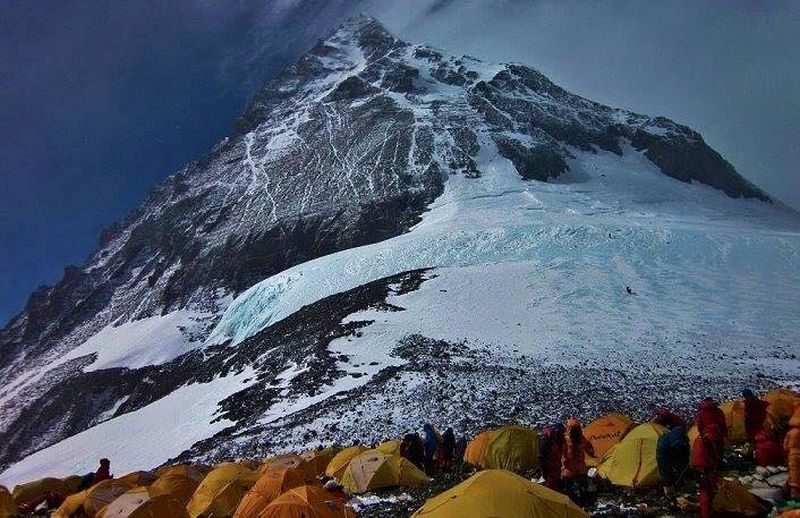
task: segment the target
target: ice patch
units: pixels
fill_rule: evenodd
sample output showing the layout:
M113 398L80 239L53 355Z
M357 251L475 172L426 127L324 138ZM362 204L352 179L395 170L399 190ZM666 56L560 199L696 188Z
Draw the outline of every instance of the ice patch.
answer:
M608 153L576 153L568 183L526 182L519 177L510 162L499 156L483 135L478 167L487 174L474 180L455 175L449 178L443 195L433 203L421 222L407 234L373 245L347 250L295 266L250 288L231 303L207 343L231 341L234 345L311 303L378 279L412 269L529 261L538 268L560 260L580 263L581 257L596 254L599 268L609 267L630 253L641 254L639 261L654 263L654 274L670 272L672 261L698 263L688 277L671 276L671 282L696 284L699 298L720 291L711 289L706 271L713 272L723 260L732 263L716 281L732 288L747 279L754 283L763 282L754 269L752 257L764 257L756 269L765 272L763 283L785 292L786 300L800 305L800 280L795 266L800 258L800 236L797 216L756 200L734 200L709 187L683 184L660 173L645 157L627 147L624 158ZM620 286L636 282L622 271L614 277ZM712 304L725 304L738 289L730 289Z

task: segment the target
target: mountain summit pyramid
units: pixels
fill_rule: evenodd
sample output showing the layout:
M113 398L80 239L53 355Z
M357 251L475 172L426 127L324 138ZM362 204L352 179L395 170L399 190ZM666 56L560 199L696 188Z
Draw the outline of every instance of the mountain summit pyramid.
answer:
M82 267L68 267L60 283L34 291L24 310L0 332L0 465L9 466L0 483L83 471L100 456L114 458L121 471L154 467L171 457L215 459L279 451L295 444L395 436L424 418L453 423L465 432L485 426L488 419L544 421L566 410L579 414L604 406L626 407L633 393L666 404L657 384L718 383L723 393L751 380L800 379L795 359L766 371L798 338L798 219L744 179L693 130L669 120L607 107L567 92L529 66L489 63L398 40L374 19L362 16L348 21L263 88L225 138L206 155L163 181L127 219L105 231L97 248ZM586 400L585 386L593 399L581 408L562 408L565 401ZM697 395L690 388L672 405L689 405Z

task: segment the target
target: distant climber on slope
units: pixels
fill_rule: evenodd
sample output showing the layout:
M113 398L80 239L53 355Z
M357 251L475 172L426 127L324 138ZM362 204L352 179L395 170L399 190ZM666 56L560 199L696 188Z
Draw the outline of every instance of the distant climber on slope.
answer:
M555 491L562 491L562 480L561 476L563 451L565 439L565 428L563 424L558 423L545 427L542 433L539 449L539 461L545 486Z

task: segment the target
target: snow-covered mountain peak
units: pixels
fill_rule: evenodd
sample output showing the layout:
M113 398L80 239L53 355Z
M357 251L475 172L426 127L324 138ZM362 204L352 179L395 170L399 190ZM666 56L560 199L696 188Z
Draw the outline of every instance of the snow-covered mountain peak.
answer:
M669 120L608 107L565 91L536 70L521 64L494 64L397 39L373 18L359 17L345 23L270 82L253 99L227 139L156 187L142 205L106 232L85 266L69 268L58 285L35 291L25 310L0 332L0 465L16 461L40 447L79 434L53 447L52 455L107 434L121 434L135 415L162 415L173 402L198 397L209 404L190 437L211 439L157 454L220 457L248 446L250 455L282 447L263 438L279 436L298 441L313 433L331 440L356 432L331 422L357 422L376 433L390 433L392 408L402 408L410 419L425 419L411 389L436 394L440 383L492 386L517 402L534 393L511 365L520 365L526 379L534 379L543 365L580 363L627 378L634 370L652 371L662 349L682 368L697 350L716 355L722 342L739 360L749 343L763 343L762 356L731 383L758 373L797 337L798 220L744 179L692 129ZM485 391L450 406L476 405L485 411L496 396ZM11 472L18 479L48 458L45 450ZM510 418L529 418L543 407L538 399ZM795 379L797 363L781 363L780 375ZM225 430L201 428L210 420L231 424ZM469 411L463 429L483 425ZM632 283L641 296L627 296L623 285ZM373 413L347 420L362 407ZM475 357L492 360L480 369Z

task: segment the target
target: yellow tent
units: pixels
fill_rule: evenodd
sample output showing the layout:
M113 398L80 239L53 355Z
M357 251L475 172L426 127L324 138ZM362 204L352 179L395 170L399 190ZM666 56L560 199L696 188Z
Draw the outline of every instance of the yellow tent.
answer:
M482 433L473 440L473 446L465 451L465 459L469 459L468 462L484 469L504 469L517 472L521 472L536 468L538 464L538 448L539 436L537 431L531 428L517 425L507 425L491 432L487 436L481 437ZM474 461L479 453L479 459ZM478 441L486 442L482 444Z
M152 495L147 487L142 486L134 488L120 496L101 510L95 518L188 518L185 506L178 500L168 495Z
M203 517L224 518L231 517L234 513L244 495L255 483L259 477L258 473L250 469L244 465L229 463L213 469L203 480L198 487L187 505L187 510L191 518Z
M587 456L587 464L592 466L596 465L606 452L622 440L627 433L636 425L629 417L622 414L616 413L611 413L596 419L583 428L584 437L592 444L594 451L594 457Z
M416 486L423 485L429 482L428 476L407 459L396 455L388 455L376 450L370 450L359 455L351 460L341 479L341 484L352 493L360 493L384 487L405 486Z
M340 481L350 461L368 449L361 446L353 446L344 449L335 455L328 464L324 474Z
M486 450L486 447L492 435L492 430L484 430L477 434L467 445L464 455L464 461L469 464L476 466L480 466Z
M310 471L307 466L307 461L299 455L290 453L265 459L258 469L259 474L263 474L272 470L277 470L285 468L289 468L299 470L305 472Z
M86 498L87 491L85 490L67 497L52 516L52 518L69 518L80 512L82 516L83 505Z
M428 517L433 518L499 518L588 518L587 514L576 505L567 497L506 470L491 469L478 472L462 483L426 501L424 505L413 514L412 518Z
M185 508L199 485L199 481L191 477L175 473L176 474L168 474L160 476L149 488L149 492L152 497L164 495L169 496L181 502Z
M102 508L109 504L121 495L134 487L130 482L114 479L105 480L93 486L87 490L83 505L83 510L89 518L93 518Z
M19 505L35 498L43 494L51 491L64 492L64 481L61 479L49 477L15 486L13 490L12 495L17 504Z
M713 508L716 514L720 516L726 516L749 517L755 518L767 515L768 510L759 503L758 499L738 482L738 481L723 479L719 483L713 502Z
M775 389L767 393L761 398L769 403L768 412L777 422L788 422L794 412L795 407L800 405L800 393L787 389Z
M337 448L328 448L321 450L314 450L308 451L302 454L301 457L306 463L307 467L307 472L315 478L325 473L327 467L330 462L339 451Z
M96 513L96 518L127 517L131 512L139 507L146 502L150 500L150 496L146 487L142 486L136 486L122 494Z
M78 488L83 480L82 476L74 475L62 479L62 495L67 496L74 494L78 492Z
M291 489L276 499L265 508L259 518L356 518L355 513L346 506L344 502L333 494L317 486L306 486Z
M0 518L11 518L18 515L17 505L8 489L3 486L0 486Z
M379 444L375 449L389 455L400 455L401 440L389 440Z
M658 438L666 432L666 428L653 423L645 423L631 430L620 443L612 447L600 461L597 467L598 474L616 485L636 488L649 486L660 481L656 455Z
M157 479L157 475L153 472L145 471L136 471L117 478L124 482L129 483L135 486L149 486Z
M234 518L258 518L260 513L266 506L283 493L288 490L305 484L305 474L297 470L289 468L282 468L284 469L269 471L260 477L254 486L249 490L242 500L237 509Z
M198 483L203 480L210 471L210 469L206 466L198 464L179 464L181 465L168 466L160 468L156 472L157 477L163 477L169 475L180 475L188 477L198 481Z

